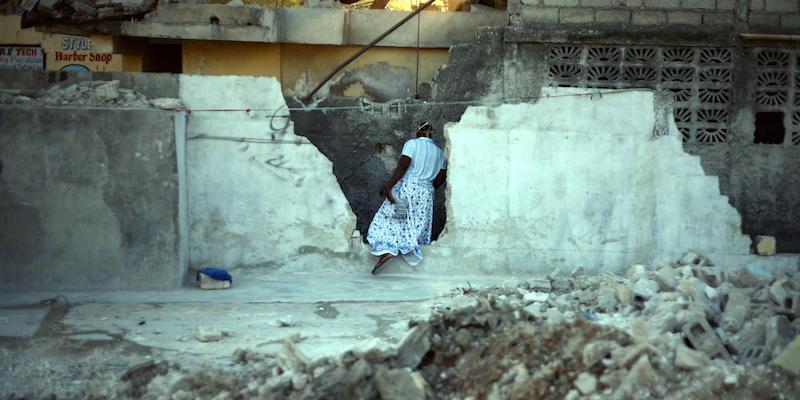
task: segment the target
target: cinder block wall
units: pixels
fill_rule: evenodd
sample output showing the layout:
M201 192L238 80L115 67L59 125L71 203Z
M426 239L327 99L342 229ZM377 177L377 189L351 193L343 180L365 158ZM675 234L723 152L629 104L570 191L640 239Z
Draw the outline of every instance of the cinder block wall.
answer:
M799 6L797 0L746 0L737 2L736 0L509 0L508 7L512 26L525 26L531 24L561 24L565 25L586 24L630 24L640 26L666 25L711 26L740 26L752 28L768 28L772 31L789 30L800 27Z

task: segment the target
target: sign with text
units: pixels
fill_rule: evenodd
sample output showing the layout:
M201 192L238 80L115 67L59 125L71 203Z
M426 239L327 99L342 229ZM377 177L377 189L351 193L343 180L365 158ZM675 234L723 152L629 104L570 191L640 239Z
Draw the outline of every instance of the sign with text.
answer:
M44 53L40 47L0 47L0 69L14 69L37 70L42 70L44 67Z

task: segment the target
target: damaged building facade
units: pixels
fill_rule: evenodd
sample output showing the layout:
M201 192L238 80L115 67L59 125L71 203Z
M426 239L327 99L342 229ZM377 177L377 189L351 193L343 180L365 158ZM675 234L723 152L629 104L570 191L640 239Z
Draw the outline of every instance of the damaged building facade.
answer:
M295 261L311 269L320 260L336 259L331 268L347 272L368 261L361 238L384 195L381 191L413 124L427 118L436 126L437 142L464 165L473 146L489 149L503 162L494 170L512 177L524 170L525 188L499 184L498 207L487 207L469 193L478 186L490 192L496 182L468 169L451 170L451 182L463 183L437 195L435 235L443 232L424 267L433 271L530 272L574 265L593 253L588 271L613 270L663 257L672 258L689 247L698 247L720 261L738 264L748 260L752 240L758 235L776 236L778 253L798 252L797 197L800 96L800 54L790 39L800 15L796 2L776 0L759 2L691 1L624 3L582 0L543 0L536 2L509 2L506 11L480 10L461 13L420 13L420 64L429 50L428 72L412 80L416 36L415 26L402 27L323 87L314 101L302 97L344 58L403 17L379 10L359 12L326 8L277 9L218 5L161 4L139 21L44 22L35 29L51 35L80 35L92 38L92 53L124 54L137 43L180 46L182 75L106 73L7 73L3 81L7 90L55 89L50 98L80 82L119 80L119 88L157 97L179 98L191 114L160 118L162 134L181 136L180 119L186 120L183 146L177 138L165 151L165 163L186 167L187 190L181 190L180 175L159 180L167 204L180 204L180 195L189 195L187 211L171 211L169 264L179 263L169 286L185 277L186 267L273 267ZM271 177L270 184L307 186L311 172L292 165L293 161L319 158L286 145L280 152L259 150L266 142L285 140L300 148L312 144L323 156L319 169L332 170L344 198L332 191L323 204L308 200L310 209L336 208L331 214L289 215L278 223L300 227L281 245L279 229L263 238L260 223L282 213L264 204L249 210L263 188L243 189L256 170ZM198 110L231 109L240 113L230 122L242 130L219 135L224 128ZM116 242L150 248L159 244L123 225ZM206 167L223 164L234 155L242 160L240 175L219 175ZM232 186L243 203L236 208L208 182ZM796 260L789 255L764 262L781 271L796 269ZM593 184L593 173L601 179L619 177L613 185L580 191L580 183ZM254 137L260 143L227 148L207 143ZM144 260L149 254L118 254L112 250L109 260ZM287 109L279 101L247 92L253 88L284 96ZM193 81L188 75L243 75L239 80L231 77ZM547 146L556 146L561 152L545 163ZM525 206L520 196L541 196L536 205ZM37 254L33 250L13 260L26 264ZM249 77L253 75L274 77L279 86ZM523 216L521 225L495 223ZM281 251L273 252L260 244L274 241ZM600 158L592 154L598 147L611 149ZM502 239L511 232L526 234L515 240ZM148 228L128 214L136 230ZM579 215L562 208L568 205L581 208ZM24 127L26 117L17 115L17 123ZM467 213L479 209L482 220ZM101 207L111 204L102 196Z

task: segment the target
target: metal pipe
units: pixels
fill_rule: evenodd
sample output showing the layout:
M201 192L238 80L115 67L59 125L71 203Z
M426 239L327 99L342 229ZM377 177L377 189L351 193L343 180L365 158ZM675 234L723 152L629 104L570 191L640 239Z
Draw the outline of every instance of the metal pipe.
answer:
M335 69L321 81L317 85L303 100L308 100L329 80L339 71L351 62L376 44L394 31L431 4L436 0L430 0L423 4L406 17L384 33L363 48Z
M800 41L800 35L789 35L767 34L739 34L745 40L761 40L784 41Z

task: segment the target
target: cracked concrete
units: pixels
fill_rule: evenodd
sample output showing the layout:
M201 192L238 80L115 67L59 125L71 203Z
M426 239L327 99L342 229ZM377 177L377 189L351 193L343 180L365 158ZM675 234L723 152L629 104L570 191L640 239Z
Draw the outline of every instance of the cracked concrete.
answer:
M364 339L377 337L396 344L407 330L410 319L426 318L433 307L449 307L454 301L452 296L460 286L487 287L508 280L507 276L431 276L386 274L379 276L348 274L263 274L256 269L236 274L231 289L205 291L191 286L172 291L2 292L0 299L0 370L7 372L14 382L0 385L0 397L27 392L54 392L60 397L76 396L82 381L107 374L113 378L130 366L161 356L189 367L205 363L228 364L232 354L238 347L265 353L279 350L286 337L294 336L300 349L312 359L339 355ZM193 336L198 326L208 328L212 324L225 334L219 342L200 342ZM277 320L291 315L292 326L280 326ZM43 299L52 299L60 295L57 304L40 304Z

